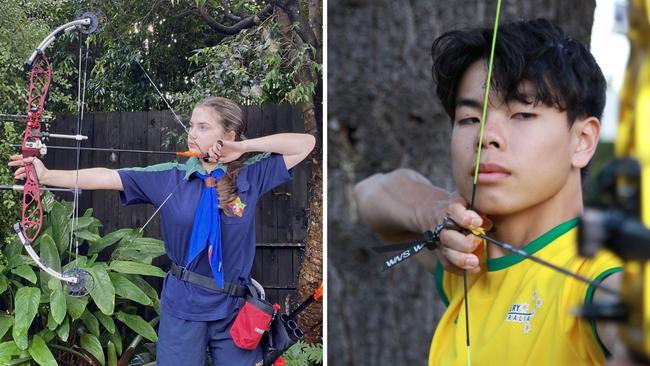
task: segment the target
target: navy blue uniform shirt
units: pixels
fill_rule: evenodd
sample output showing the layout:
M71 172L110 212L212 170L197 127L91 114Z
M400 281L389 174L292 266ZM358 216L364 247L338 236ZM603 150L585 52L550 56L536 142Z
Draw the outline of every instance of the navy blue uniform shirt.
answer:
M119 194L124 205L147 203L159 207L172 191L174 192L160 211L162 236L168 257L178 265L187 266L186 259L196 210L204 184L193 172L206 173L197 158L190 158L184 163L164 163L142 168L130 168L118 170L124 190ZM239 198L236 202L238 215L228 216L221 212L220 217L225 281L243 284L250 284L250 275L255 254L255 217L256 205L261 195L279 185L292 179L292 173L288 171L282 155L265 153L257 155L248 160L238 175L237 184ZM161 310L181 319L197 321L211 321L225 318L239 309L239 298L230 296L179 280L169 273L165 277L161 299ZM206 276L212 277L206 249L187 269Z

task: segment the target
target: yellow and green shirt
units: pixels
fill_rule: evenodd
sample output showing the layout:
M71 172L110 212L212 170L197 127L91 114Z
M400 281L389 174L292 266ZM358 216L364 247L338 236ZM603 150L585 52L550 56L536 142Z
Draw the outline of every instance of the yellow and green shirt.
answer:
M604 363L606 351L597 336L594 324L572 315L572 310L590 302L594 289L587 284L512 253L502 257L487 259L484 264L487 268L475 275L468 274L468 286L471 365L598 365ZM438 265L436 276L437 288L442 299L448 307L438 325L430 348L429 365L468 365L467 356L464 302L463 277L446 272ZM595 258L585 259L577 255L577 219L573 219L557 226L523 248L528 253L591 279L600 281L609 275L620 270L621 262L610 252L601 252Z

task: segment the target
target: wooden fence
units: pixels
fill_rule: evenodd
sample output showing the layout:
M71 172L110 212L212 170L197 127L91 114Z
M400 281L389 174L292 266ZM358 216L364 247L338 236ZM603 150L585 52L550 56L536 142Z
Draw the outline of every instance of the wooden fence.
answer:
M288 294L295 298L298 271L306 237L309 184L311 165L308 160L294 168L294 179L264 195L258 204L256 216L256 229L257 249L252 276L265 287L268 299L283 306ZM174 148L186 150L185 140L179 145L166 148L161 147L168 130L177 133L184 132L169 111L91 113L84 116L81 133L89 138L81 146L127 149L178 151ZM93 208L93 214L104 224L103 231L107 233L123 227L140 228L154 212L152 205L137 205L125 207L120 203L118 192L108 191L82 192L80 199L81 214L87 208ZM304 132L304 126L300 107L286 104L276 105L267 104L262 106L244 106L247 123L246 137L250 138L281 132ZM82 151L80 158L80 168L96 167L117 168L145 166L173 160L175 158L160 155ZM76 151L50 149L45 160L46 167L54 169L74 169L76 165ZM49 131L60 133L76 133L77 117L73 115L59 115ZM160 238L159 219L158 214L145 229L145 236ZM165 269L169 269L169 260L165 256L154 263ZM48 144L74 146L70 141L54 140ZM151 282L160 290L162 280Z

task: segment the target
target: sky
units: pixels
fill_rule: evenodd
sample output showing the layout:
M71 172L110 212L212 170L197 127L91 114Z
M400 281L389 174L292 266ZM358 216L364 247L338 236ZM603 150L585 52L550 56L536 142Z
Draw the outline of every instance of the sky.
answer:
M622 86L625 68L628 60L629 52L629 44L626 34L626 12L627 0L597 0L594 23L592 30L591 50L602 70L608 83L607 102L602 120L601 141L613 142L615 138L618 118L618 98Z

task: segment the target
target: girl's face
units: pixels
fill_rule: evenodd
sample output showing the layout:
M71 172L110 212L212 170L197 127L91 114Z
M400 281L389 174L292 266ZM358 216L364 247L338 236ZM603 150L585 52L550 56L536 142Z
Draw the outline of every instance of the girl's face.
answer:
M222 126L220 117L210 109L205 107L198 107L193 110L188 132L188 149L196 151L205 152L219 140L235 141L235 131L225 132Z

